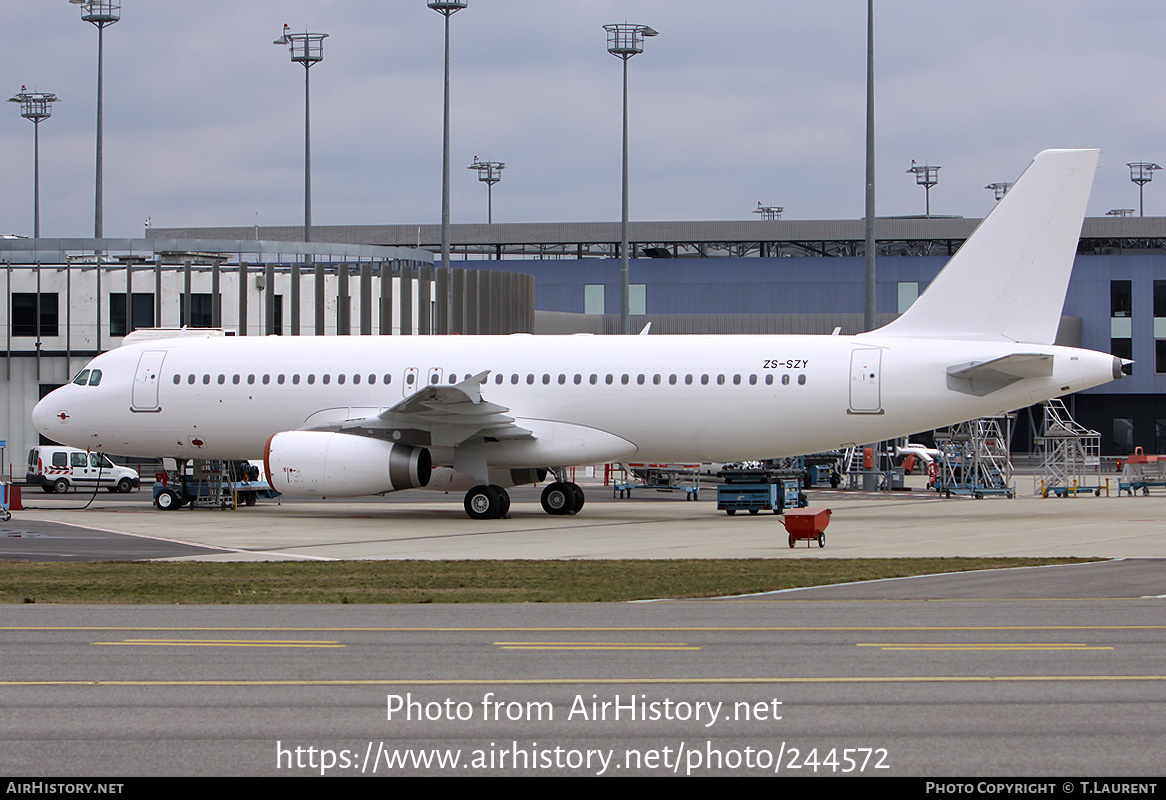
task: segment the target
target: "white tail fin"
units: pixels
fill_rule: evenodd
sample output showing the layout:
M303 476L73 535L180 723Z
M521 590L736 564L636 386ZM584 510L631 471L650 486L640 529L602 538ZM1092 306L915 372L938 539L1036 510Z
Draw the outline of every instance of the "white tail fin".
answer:
M1050 345L1055 338L1099 153L1099 150L1047 150L1040 153L919 298L902 316L877 331L877 336L1006 340Z

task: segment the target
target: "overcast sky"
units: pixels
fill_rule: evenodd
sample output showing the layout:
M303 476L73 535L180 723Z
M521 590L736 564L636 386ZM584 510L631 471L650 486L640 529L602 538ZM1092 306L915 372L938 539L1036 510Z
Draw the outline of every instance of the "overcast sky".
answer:
M862 0L787 2L780 0L472 0L452 21L452 222L485 222L486 189L467 168L474 156L507 163L494 195L495 221L610 221L620 214L620 61L607 53L603 23L649 24L660 32L631 63L631 217L636 220L749 219L758 202L786 207L786 219L859 218L863 213L865 6ZM303 223L303 69L272 43L286 21L296 31L327 32L324 61L312 68L313 218L315 225L440 222L442 19L421 0L203 0L197 3L123 1L123 19L105 31L105 234L140 237L147 215L157 227ZM1053 147L1100 147L1103 154L1088 214L1138 205L1126 161L1166 161L1165 6L1158 0L979 0L973 3L895 0L876 4L877 182L879 215L922 214L923 192L905 172L912 160L941 165L932 213L982 217L994 203L986 183L1014 179L1038 150ZM66 0L6 0L0 59L0 89L11 96L23 85L60 96L52 118L41 124L42 235L92 236L97 33ZM0 114L0 233L32 234L32 127L11 103ZM1166 215L1165 174L1147 188L1147 214Z

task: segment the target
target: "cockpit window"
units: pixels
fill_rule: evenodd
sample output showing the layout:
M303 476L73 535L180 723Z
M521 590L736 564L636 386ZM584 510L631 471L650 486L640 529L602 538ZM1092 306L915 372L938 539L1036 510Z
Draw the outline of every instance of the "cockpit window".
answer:
M102 371L97 369L93 369L90 374L88 385L91 386L96 386L100 384L101 379L102 375Z
M72 382L77 385L81 385L82 386L87 385L89 379L90 371L89 369L84 369L74 378Z

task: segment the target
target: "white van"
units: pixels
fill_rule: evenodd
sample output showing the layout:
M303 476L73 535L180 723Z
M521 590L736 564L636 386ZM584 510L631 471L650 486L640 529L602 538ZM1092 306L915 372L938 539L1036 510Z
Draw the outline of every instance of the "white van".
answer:
M39 484L46 493L67 492L71 487L90 488L99 485L113 492L127 493L140 486L139 475L135 470L115 465L103 454L58 445L33 447L29 452L26 479L29 484Z

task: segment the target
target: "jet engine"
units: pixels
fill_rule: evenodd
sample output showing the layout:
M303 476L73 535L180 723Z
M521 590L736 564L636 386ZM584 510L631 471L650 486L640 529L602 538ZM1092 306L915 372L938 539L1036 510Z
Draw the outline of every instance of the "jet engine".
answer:
M428 449L396 444L378 439L342 433L306 431L292 431L274 434L265 446L264 461L269 482L279 492L293 496L364 496L427 486L431 472L431 459Z

